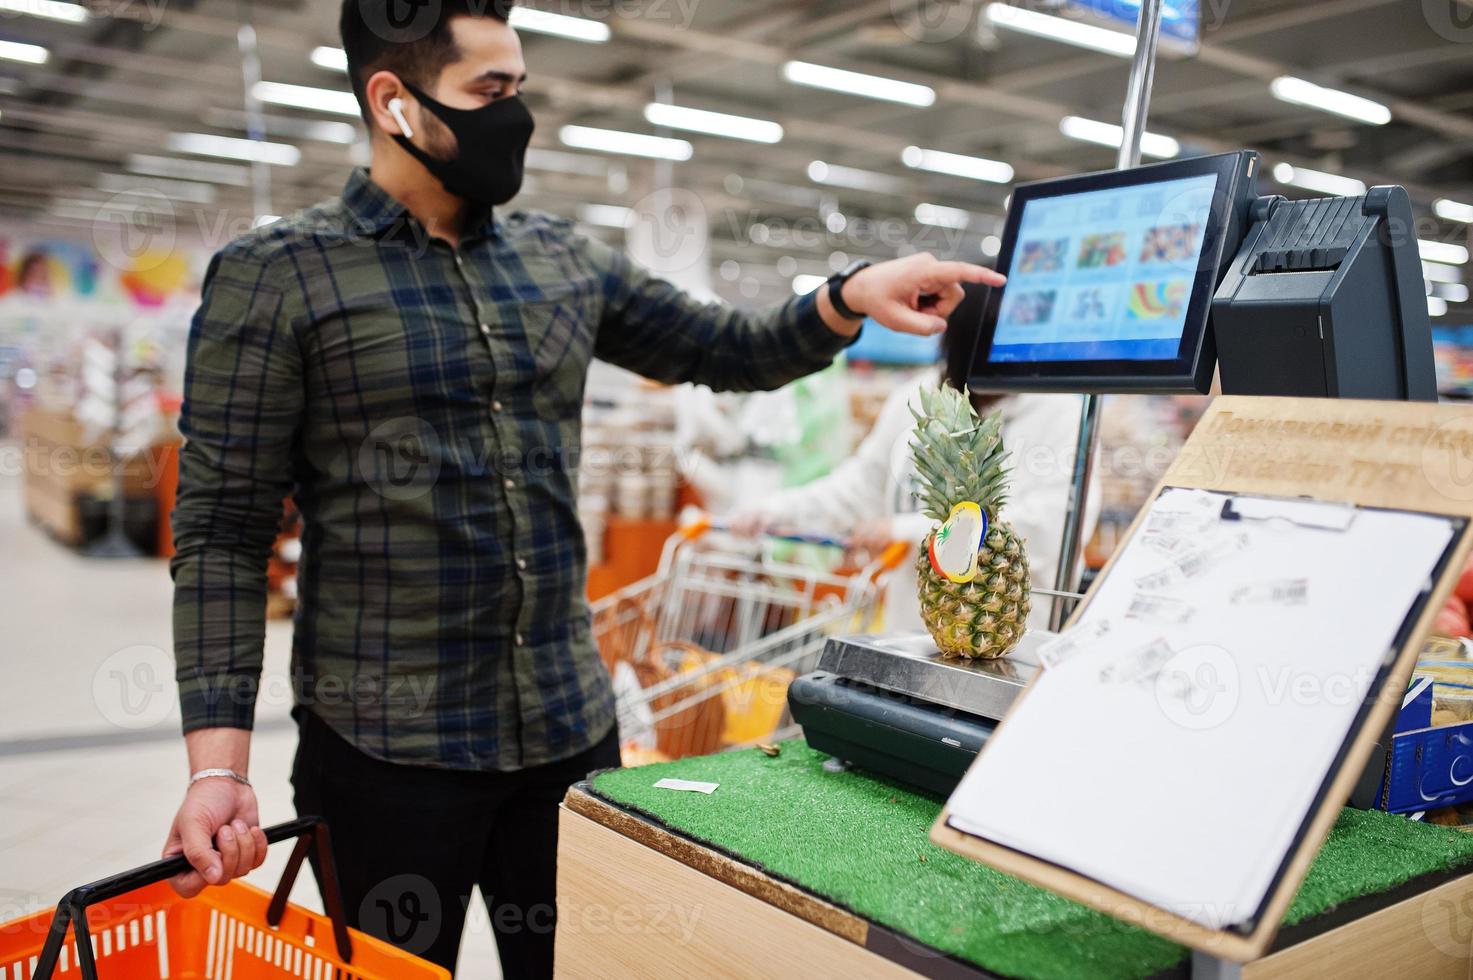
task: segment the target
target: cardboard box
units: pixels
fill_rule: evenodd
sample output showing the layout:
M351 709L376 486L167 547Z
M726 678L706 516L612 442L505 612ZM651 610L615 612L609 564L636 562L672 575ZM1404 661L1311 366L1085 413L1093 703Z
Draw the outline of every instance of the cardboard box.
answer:
M60 540L73 545L81 544L84 538L82 517L78 502L83 496L109 500L114 492L113 462L104 442L88 438L84 427L67 412L33 409L23 415L18 433L24 471L24 497L28 516ZM165 476L165 443L135 454L122 463L123 490L130 497L153 497L157 485Z

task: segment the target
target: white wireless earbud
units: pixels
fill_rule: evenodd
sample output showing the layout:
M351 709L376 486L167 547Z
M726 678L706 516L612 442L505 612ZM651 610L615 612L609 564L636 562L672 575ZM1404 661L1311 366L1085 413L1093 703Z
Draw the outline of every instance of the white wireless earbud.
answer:
M405 138L412 138L414 134L403 112L403 103L402 99L395 97L388 102L387 109L400 128Z

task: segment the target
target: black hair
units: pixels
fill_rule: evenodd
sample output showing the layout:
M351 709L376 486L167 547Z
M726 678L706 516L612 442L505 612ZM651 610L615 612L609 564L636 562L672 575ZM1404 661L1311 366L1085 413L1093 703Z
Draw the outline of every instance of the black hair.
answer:
M516 0L343 0L340 17L340 34L352 89L366 124L373 126L366 99L366 81L377 71L388 70L421 89L430 90L442 69L460 57L449 25L456 16L485 16L505 23Z

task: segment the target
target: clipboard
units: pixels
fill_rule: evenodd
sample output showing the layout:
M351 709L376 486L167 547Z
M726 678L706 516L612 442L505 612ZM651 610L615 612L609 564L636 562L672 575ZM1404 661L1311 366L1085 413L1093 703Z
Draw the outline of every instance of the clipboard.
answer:
M1375 746L1399 708L1423 641L1473 548L1473 410L1453 405L1223 396L1210 407L1157 487L1155 497L1173 487L1285 499L1273 514L1255 513L1251 504L1230 520L1281 520L1286 509L1325 520L1353 508L1413 512L1452 519L1453 533L1428 587L1413 604L1344 741L1321 782L1313 806L1284 854L1263 902L1249 920L1215 929L1102 883L1085 873L952 827L950 806L945 807L930 831L933 843L1190 947L1228 960L1247 961L1261 956L1272 944L1286 911ZM1075 624L1102 590L1130 543L1142 532L1145 507L1069 623ZM1025 703L1036 680L1020 696L1010 715ZM1005 716L999 734L1010 724Z

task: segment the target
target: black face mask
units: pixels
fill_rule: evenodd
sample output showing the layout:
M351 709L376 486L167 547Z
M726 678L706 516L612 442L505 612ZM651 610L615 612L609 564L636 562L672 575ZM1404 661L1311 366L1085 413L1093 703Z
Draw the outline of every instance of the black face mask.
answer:
M534 128L533 116L518 96L497 99L480 108L467 110L444 105L405 81L405 86L423 106L440 119L456 140L459 150L452 160L440 160L430 155L401 134L394 134L394 139L429 170L449 192L467 201L484 206L497 206L505 203L517 194L522 184L524 156Z

